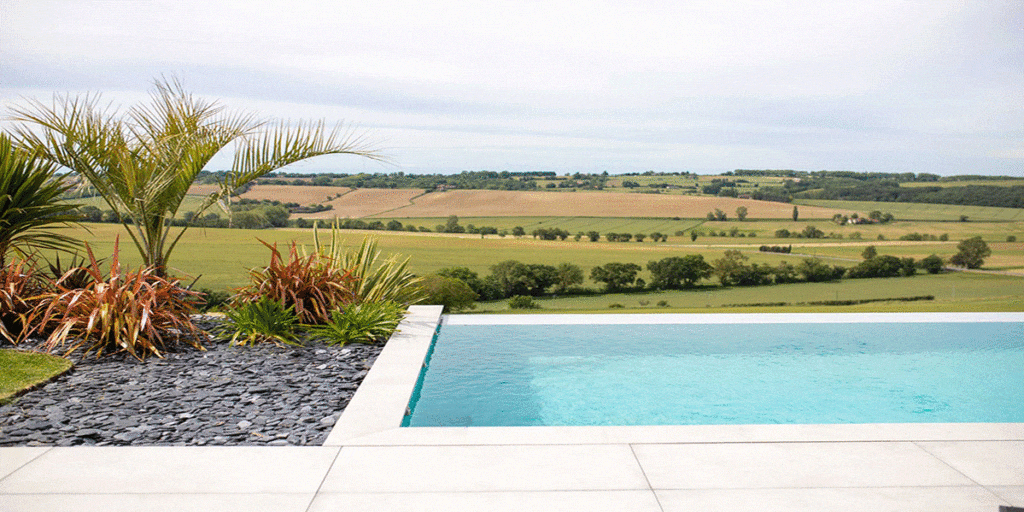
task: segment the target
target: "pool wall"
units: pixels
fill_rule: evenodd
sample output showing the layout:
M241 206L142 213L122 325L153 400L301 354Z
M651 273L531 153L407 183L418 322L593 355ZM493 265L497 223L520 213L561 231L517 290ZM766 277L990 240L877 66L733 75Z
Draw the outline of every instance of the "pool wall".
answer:
M890 322L895 323L931 322L1024 322L1023 313L853 313L821 314L651 314L591 315L451 315L443 318L441 306L413 306L397 332L386 345L324 444L328 446L354 445L375 446L406 445L664 443L914 441L993 441L1024 440L1024 423L929 423L895 424L629 426L533 427L400 427L437 330L442 323L470 325L509 324L724 323Z

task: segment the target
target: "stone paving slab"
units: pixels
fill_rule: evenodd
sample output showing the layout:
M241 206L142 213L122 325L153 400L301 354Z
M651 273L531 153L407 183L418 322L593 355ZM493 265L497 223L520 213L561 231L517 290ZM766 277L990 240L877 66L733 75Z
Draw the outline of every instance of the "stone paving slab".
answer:
M72 448L53 448L0 481L0 494L70 493L75 494L172 493L176 494L217 493L315 493L338 452L339 448L309 447L76 447ZM6 449L0 449L0 453L6 454Z
M26 494L10 496L0 495L0 510L7 512L211 512L306 512L314 494L193 494L159 493L155 494Z
M999 506L1008 504L991 493L980 487L902 487L880 488L870 488L749 489L677 490L657 491L657 495L664 512L688 512L692 511L713 512L942 512L997 512Z
M658 512L662 510L653 491L567 491L545 492L464 492L442 493L319 493L310 508L310 512L321 512L345 510L356 510L362 512L412 512L433 511L456 512L460 511L473 512L485 511L494 512L553 512L576 511L599 512Z
M650 488L640 467L628 445L544 446L512 446L373 447L344 447L322 486L321 492L456 492L594 490L645 490Z

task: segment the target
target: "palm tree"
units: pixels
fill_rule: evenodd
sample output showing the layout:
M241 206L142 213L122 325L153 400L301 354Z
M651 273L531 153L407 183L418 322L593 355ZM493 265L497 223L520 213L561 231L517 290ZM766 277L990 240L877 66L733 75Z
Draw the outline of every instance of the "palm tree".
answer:
M320 155L351 154L379 160L384 158L352 132L338 127L328 131L323 122L263 122L250 113L227 113L221 105L195 97L185 91L177 80L156 80L151 102L131 107L124 116L101 106L97 94L76 97L55 95L52 107L33 100L26 107L14 109L13 120L22 122L15 129L17 143L45 155L49 160L84 176L121 219L146 264L156 267L158 275L166 276L168 260L175 246L190 225L172 230L171 222L191 186L208 162L227 145L234 144L234 158L232 168L217 190L206 197L193 219L200 219L204 211L217 203L226 208L232 191L260 177L290 164Z
M55 175L56 166L31 154L25 153L14 148L10 139L6 134L0 133L0 273L6 268L8 252L17 252L25 256L29 249L67 249L76 244L75 240L53 229L77 221L77 217L71 213L78 205L61 202L61 196L71 186Z

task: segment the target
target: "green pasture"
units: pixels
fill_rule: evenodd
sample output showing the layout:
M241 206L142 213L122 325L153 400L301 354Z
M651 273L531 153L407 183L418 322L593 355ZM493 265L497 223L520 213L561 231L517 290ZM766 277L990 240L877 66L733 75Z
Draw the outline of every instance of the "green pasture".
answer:
M782 240L701 237L695 243L673 236L668 243L543 241L525 237L521 239L477 236L355 231L339 231L343 244L355 247L367 236L377 237L384 252L409 256L411 271L425 275L445 267L464 266L484 276L494 264L508 259L554 265L564 262L576 263L589 275L590 268L612 262L635 263L645 268L648 261L688 254L702 254L709 263L721 257L726 249L740 249L754 262L774 265L783 260L796 264L804 257L816 256L838 265L851 266L861 260L861 252L871 241L851 242L786 239ZM785 285L755 288L717 289L697 295L693 292L665 292L672 308L719 307L723 305L781 301L794 302L835 299L835 291L850 292L839 299L881 298L931 294L941 296L936 283L953 283L958 291L948 297L944 307L984 307L1018 309L1024 306L1024 277L950 273L937 276L920 275L907 279L846 280L839 283ZM259 240L278 245L280 250L287 251L291 240L312 248L312 230L289 229L269 230L209 229L192 228L186 234L169 262L175 273L190 280L201 275L196 287L223 290L246 285L248 269L268 264L270 252ZM110 257L114 238L121 233L121 260L132 266L140 263L136 250L119 225L89 224L90 233L81 228L72 234L88 241L99 257ZM934 253L946 258L957 252L954 242L901 242L896 245L875 244L879 253L918 259ZM994 253L986 262L986 270L1024 270L1024 242L1014 243L990 243ZM632 305L611 296L554 299L552 309L607 309L608 303L619 302L628 308ZM757 250L759 244L794 245L793 254L762 253ZM693 302L698 296L717 298L710 302ZM902 307L925 307L920 304L898 304ZM897 306L875 305L878 311ZM504 303L486 307L500 310ZM329 231L320 231L326 241ZM596 287L589 279L584 285ZM646 269L640 276L649 279ZM929 288L916 288L928 282ZM832 297L821 290L832 290ZM664 298L650 300L651 305Z
M192 195L186 195L175 217L182 218L185 212L198 210L206 196ZM68 202L85 206L94 206L102 210L109 210L110 206L99 196L75 199L69 199ZM207 210L207 214L212 212L224 215L221 209L215 206Z
M892 213L897 220L930 221L959 221L961 215L968 215L968 222L981 221L1024 221L1024 209L995 207L951 205L920 203L908 203L853 201L795 199L794 203L798 205L807 205L867 212L875 210Z

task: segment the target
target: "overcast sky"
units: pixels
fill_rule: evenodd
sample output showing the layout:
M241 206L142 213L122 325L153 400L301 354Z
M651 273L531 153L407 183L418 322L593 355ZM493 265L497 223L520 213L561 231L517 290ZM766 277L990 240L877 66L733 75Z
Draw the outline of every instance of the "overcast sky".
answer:
M344 172L458 172L464 170L591 172L693 171L710 174L736 169L781 169L1024 175L1024 3L1020 0L739 1L703 0L628 1L542 0L460 2L296 1L88 1L0 0L0 103L5 111L26 96L48 101L54 92L103 92L103 98L125 106L146 98L154 76L175 75L193 92L271 118L318 118L355 125L385 149L394 166L347 157L320 158L297 169Z

